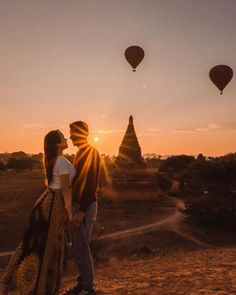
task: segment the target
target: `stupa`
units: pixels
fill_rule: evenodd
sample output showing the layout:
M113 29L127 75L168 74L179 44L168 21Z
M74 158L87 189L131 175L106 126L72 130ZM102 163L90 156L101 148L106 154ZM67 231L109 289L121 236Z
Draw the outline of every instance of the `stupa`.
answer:
M135 130L133 120L133 116L129 116L129 123L121 144L119 149L119 153L113 166L109 173L105 173L105 185L102 187L104 195L110 196L114 199L121 200L141 200L156 199L158 193L158 189L155 174L152 169L148 168L142 156L141 152L141 148L138 141Z
M146 166L143 158L141 152L141 148L138 141L135 130L133 122L133 117L132 114L129 118L129 123L123 139L120 147L118 156L116 160L117 165L121 166L131 167L136 168L134 167L140 168Z

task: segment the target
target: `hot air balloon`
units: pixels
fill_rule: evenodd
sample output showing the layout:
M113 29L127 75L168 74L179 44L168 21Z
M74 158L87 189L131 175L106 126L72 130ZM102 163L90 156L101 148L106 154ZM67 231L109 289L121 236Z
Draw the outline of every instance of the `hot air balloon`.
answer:
M211 80L217 87L221 92L222 95L224 89L231 80L233 76L233 72L232 68L226 65L217 65L210 70L209 75L209 76Z
M126 59L133 69L134 73L136 70L136 68L143 59L145 54L143 49L141 47L137 46L131 46L126 49L124 54Z

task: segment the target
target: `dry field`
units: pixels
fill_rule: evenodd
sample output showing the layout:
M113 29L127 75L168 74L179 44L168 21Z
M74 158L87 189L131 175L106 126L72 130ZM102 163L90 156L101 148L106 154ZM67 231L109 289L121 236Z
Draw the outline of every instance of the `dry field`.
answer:
M27 224L29 215L34 203L44 190L44 183L43 176L39 174L35 173L26 173L6 172L0 174L0 252L7 251L14 249L17 245Z
M180 202L168 197L158 197L156 201L120 202L113 202L106 199L101 199L99 213L94 232L98 234L100 227L104 228L102 236L93 242L92 246L96 260L96 273L98 294L119 294L124 295L129 294L196 295L200 294L211 295L236 294L236 249L233 236L222 232L211 232L203 231L186 224L183 217L175 206ZM27 223L29 213L35 201L44 190L42 175L10 173L0 175L0 251L10 251L16 246ZM70 287L75 282L76 274L76 269L72 259L69 259L63 279L62 288ZM2 258L0 266L2 269L7 260Z

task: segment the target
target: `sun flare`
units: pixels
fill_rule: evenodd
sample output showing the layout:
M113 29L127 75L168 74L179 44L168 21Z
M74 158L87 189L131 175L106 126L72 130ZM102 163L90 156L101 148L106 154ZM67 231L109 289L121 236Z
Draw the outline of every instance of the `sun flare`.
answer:
M97 137L94 137L94 141L97 142L100 140L99 137L95 136Z

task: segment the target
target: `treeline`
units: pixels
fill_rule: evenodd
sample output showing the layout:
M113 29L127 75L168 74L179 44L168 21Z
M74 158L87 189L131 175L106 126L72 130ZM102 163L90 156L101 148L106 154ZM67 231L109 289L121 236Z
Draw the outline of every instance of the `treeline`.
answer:
M174 192L184 198L187 206L186 210L184 211L190 221L206 226L213 226L222 227L230 229L235 229L236 223L236 152L219 157L211 157L207 158L200 154L197 158L185 155L179 156L174 156L167 159L160 165L160 173L162 180L174 182L177 181L179 186ZM171 188L166 187L167 190Z
M38 170L42 172L43 172L44 168L43 159L43 154L41 153L31 155L27 155L25 152L21 151L17 152L11 153L0 154L0 171L13 170L18 172L28 170ZM72 163L74 156L75 155L67 155L69 154L65 155Z
M27 170L31 170L35 168L42 169L42 160L43 156L42 154L30 155L30 156L25 153L21 151L20 152L16 152L9 154L1 154L0 157L0 169L1 171L8 170L22 171Z

